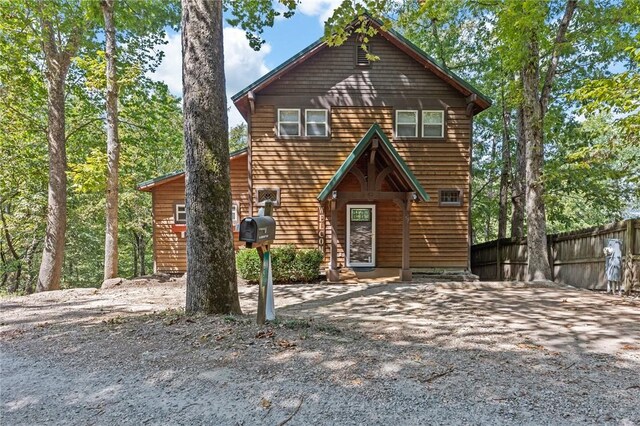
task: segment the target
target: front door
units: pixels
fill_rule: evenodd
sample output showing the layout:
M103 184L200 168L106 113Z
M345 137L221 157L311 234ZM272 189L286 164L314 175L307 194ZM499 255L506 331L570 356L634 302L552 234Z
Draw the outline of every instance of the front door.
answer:
M347 252L346 254L348 267L370 267L375 266L375 205L347 205Z

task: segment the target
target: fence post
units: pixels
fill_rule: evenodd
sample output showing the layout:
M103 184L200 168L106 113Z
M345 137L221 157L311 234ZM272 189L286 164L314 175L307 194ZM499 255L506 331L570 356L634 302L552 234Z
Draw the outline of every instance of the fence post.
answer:
M500 251L501 249L500 241L499 237L496 241L496 281L501 281L501 253Z
M633 255L636 254L634 245L635 241L635 219L628 219L626 222L626 232L624 244L625 252L625 262L626 260L626 256L630 255L633 259Z
M548 250L548 260L550 267L551 277L551 281L555 281L555 275L554 258L555 260L554 251L554 235L552 234L547 236Z

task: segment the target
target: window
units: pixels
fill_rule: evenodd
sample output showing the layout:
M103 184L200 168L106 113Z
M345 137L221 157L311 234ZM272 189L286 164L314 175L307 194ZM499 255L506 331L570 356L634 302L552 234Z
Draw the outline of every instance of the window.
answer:
M367 56L367 51L363 48L361 44L357 44L356 47L356 66L361 67L366 67L370 66L370 61Z
M264 206L267 201L272 201L273 205L276 206L280 205L280 188L256 188L256 206Z
M462 206L462 195L460 190L456 189L441 189L439 192L439 202L441 206Z
M186 222L186 209L185 204L175 204L174 211L174 223L177 224L185 224Z
M282 137L295 136L300 136L300 109L278 109L278 136Z
M395 137L417 137L418 121L418 111L414 110L396 110L396 122Z
M328 114L326 109L306 109L305 112L305 116L306 136L315 137L326 137L328 134L327 124L327 120Z
M444 138L444 111L430 110L422 110L422 137L427 138Z
M234 201L232 205L231 212L231 216L232 224L234 225L238 225L240 221L239 215L240 213L239 205L238 203Z

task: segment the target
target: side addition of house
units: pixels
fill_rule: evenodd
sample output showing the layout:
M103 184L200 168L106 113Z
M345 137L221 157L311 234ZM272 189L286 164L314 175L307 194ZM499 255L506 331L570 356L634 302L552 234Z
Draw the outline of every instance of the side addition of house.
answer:
M379 60L369 61L355 35L337 48L318 41L231 98L248 123L249 133L248 149L243 156L246 167L245 174L235 173L232 159L232 190L237 217L255 214L267 199L273 201L278 230L276 244L292 244L301 248L317 248L324 252L328 279L333 282L349 276L385 276L396 274L404 280L410 280L413 272L448 269L469 271L471 133L473 116L490 106L490 101L470 85L436 63L422 51L395 32L381 29L379 23L370 19L370 24L378 29L378 34L370 40L368 48ZM172 205L184 199L184 178L167 197L162 185L154 187L154 251L157 272L184 272L184 254L177 251L182 237L170 229ZM179 212L175 210L173 220L179 219ZM156 205L164 198L162 207Z

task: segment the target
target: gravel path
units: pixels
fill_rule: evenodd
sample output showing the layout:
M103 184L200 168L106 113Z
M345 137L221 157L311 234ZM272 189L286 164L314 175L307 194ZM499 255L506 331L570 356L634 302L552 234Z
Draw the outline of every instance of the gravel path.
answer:
M184 285L179 281L139 281L111 290L76 289L0 300L0 423L10 425L56 424L107 425L116 424L257 425L461 424L640 424L640 302L636 300L565 288L531 288L520 285L456 283L353 285L276 286L277 323L262 328L254 325L256 286L240 286L244 316L185 316L180 309L184 300Z

